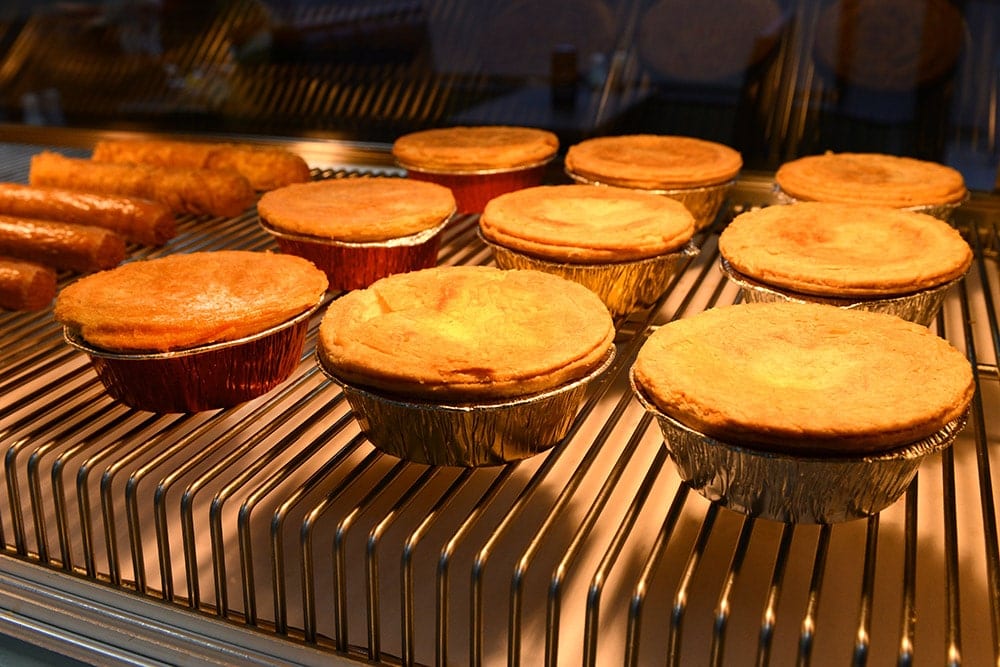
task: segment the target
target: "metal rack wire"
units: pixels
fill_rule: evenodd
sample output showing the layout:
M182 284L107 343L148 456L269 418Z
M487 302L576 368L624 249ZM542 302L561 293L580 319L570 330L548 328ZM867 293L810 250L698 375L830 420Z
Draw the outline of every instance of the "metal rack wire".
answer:
M391 664L846 664L996 664L1000 659L1000 567L995 476L1000 474L1000 352L997 203L978 196L956 218L975 248L976 260L968 278L952 293L934 327L976 362L978 388L969 425L953 447L925 464L903 500L870 519L831 526L787 525L744 517L708 502L679 482L653 421L630 396L625 372L648 333L664 322L735 300L737 291L717 269L716 232L699 236L700 250L656 307L618 323L617 361L604 380L596 384L567 437L549 452L509 466L477 469L437 468L402 462L377 452L364 440L338 388L319 374L312 355L320 312L314 319L300 366L285 385L237 408L190 415L158 415L132 410L107 398L85 359L65 345L50 313L0 313L0 445L4 454L3 492L0 496L0 590L16 600L0 613L0 626L84 659L114 655L120 662L176 661L178 654L225 662L237 655L257 663L363 661ZM250 212L234 219L183 218L179 236L162 249L134 249L134 257L219 248L272 249ZM490 263L470 215L449 227L440 258L442 264ZM739 183L733 209L769 203L767 175L749 175ZM9 147L8 169L17 177L34 147ZM354 177L355 169L318 172L320 178Z

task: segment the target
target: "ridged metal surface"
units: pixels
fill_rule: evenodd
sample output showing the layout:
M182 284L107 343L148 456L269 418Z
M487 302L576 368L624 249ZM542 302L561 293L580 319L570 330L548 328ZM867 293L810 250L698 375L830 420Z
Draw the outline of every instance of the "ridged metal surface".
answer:
M739 289L718 270L717 227L696 237L700 248L655 306L618 323L617 356L606 380L595 384L566 438L546 453L506 466L472 469L432 467L404 462L376 451L363 437L339 388L321 373L313 358L319 314L312 321L300 365L288 381L265 396L235 408L191 415L159 415L133 410L109 399L83 355L66 345L50 313L0 313L0 444L5 458L0 502L0 575L49 574L78 605L80 619L120 600L122 624L139 602L149 623L131 621L129 641L155 643L163 629L183 625L210 635L219 622L234 632L217 635L292 662L323 655L396 664L846 664L996 664L1000 657L1000 564L997 517L1000 433L998 207L992 197L975 197L957 217L977 253L970 275L951 292L934 327L976 363L978 385L969 423L952 448L927 458L903 499L872 518L830 526L790 525L743 516L712 504L680 483L655 421L631 395L626 372L647 334L658 324L736 300ZM234 219L183 218L178 236L161 250L134 249L133 257L222 248L274 249L250 211ZM465 216L446 232L439 261L444 264L489 264L492 256L476 234L475 216ZM739 208L769 202L768 176L749 174L738 185L732 200ZM8 174L22 181L32 146L6 146ZM54 645L88 655L81 637L50 630ZM317 178L347 177L357 170L318 171ZM95 632L113 645L118 635L105 627Z

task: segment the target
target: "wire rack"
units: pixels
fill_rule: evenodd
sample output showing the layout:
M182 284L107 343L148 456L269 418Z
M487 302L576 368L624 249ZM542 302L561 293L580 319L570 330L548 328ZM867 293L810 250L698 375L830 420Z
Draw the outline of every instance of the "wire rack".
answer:
M487 664L1000 664L1000 565L995 478L1000 472L998 205L991 197L974 197L955 217L976 252L972 271L950 294L934 329L966 353L977 369L977 389L969 424L953 447L925 462L903 499L875 517L836 525L788 525L742 516L709 502L680 483L655 424L630 395L626 372L646 336L662 323L736 300L738 291L718 271L717 230L737 210L770 203L770 178L752 174L742 179L720 224L695 239L701 248L657 305L618 323L616 364L592 390L566 438L548 452L515 464L477 469L439 468L403 462L378 452L363 438L340 391L319 372L314 357L317 313L299 367L288 381L265 396L231 409L186 415L159 415L130 409L108 398L85 358L65 344L50 313L0 313L0 447L4 455L0 516L1 628L83 659L141 663L212 662L282 663ZM224 248L273 250L253 211L232 219L182 218L179 235L162 249L133 248L133 258ZM492 257L476 235L476 218L468 215L448 227L440 256L441 264L487 264ZM8 146L4 179L23 181L32 146ZM319 169L316 178L345 178L388 169Z

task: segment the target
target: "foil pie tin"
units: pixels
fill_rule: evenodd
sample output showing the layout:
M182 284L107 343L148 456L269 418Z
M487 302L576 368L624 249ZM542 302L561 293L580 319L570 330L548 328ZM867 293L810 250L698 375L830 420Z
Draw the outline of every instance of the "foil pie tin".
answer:
M432 182L449 188L456 200L457 214L475 214L482 213L487 203L492 199L505 193L541 184L547 165L553 160L554 156L541 161L513 167L470 170L451 170L431 169L396 161L397 166L405 170L410 179Z
M662 412L645 397L630 373L631 388L642 405L655 416L664 438L664 443L683 481L709 500L742 514L788 523L837 523L866 517L887 508L902 496L925 458L950 446L967 421L968 411L929 437L882 453L854 456L833 456L811 457L765 451L738 443L715 439L688 427Z
M264 394L288 378L299 364L311 315L319 308L318 304L285 322L258 333L238 339L175 351L139 353L114 352L89 345L75 329L64 327L64 337L68 344L86 353L108 394L120 402L137 409L161 413L197 412L234 406Z
M639 260L590 264L580 264L559 262L538 258L506 247L485 239L480 233L480 238L492 249L497 266L503 269L533 269L553 274L584 285L599 296L613 317L625 316L650 306L663 295L673 278L689 259L699 255L699 248L690 242L677 251Z
M687 188L667 189L655 189L635 188L649 193L668 197L680 202L685 206L695 219L695 231L701 230L709 226L713 223L735 184L736 180L732 179L721 183ZM566 168L565 172L575 183L627 188L629 187L609 182L605 182L583 176Z
M412 235L376 242L350 242L292 233L277 229L264 220L260 220L261 227L273 236L280 250L307 259L326 273L329 283L329 291L348 290L363 288L381 278L394 274L433 267L437 262L441 233L451 219L450 215L435 226Z
M907 207L902 208L901 210L927 214L949 223L952 221L954 212L972 196L968 192L963 199L957 202L938 204ZM775 183L774 191L777 204L793 204L800 201L812 201L803 199L796 198L786 193Z
M585 396L589 384L609 368L616 352L612 345L601 364L585 376L545 392L507 400L469 404L441 404L403 398L345 382L328 367L321 351L316 353L320 368L331 380L340 385L363 431L374 447L390 455L413 462L433 465L473 467L499 465L527 458L551 448L566 435Z
M768 285L752 279L733 268L727 260L720 258L720 267L723 273L740 288L740 294L743 302L758 303L779 302L784 301L800 303L819 303L844 308L886 313L926 326L930 325L940 310L949 289L963 278L961 277L931 288L903 295L867 299L835 298L804 294Z

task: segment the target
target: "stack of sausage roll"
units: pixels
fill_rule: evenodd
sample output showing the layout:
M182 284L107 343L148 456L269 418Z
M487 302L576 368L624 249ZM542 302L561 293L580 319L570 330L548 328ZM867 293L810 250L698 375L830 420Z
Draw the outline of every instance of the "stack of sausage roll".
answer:
M57 271L90 272L112 268L125 260L127 243L157 246L165 243L176 235L176 216L184 214L229 217L241 214L255 203L256 193L311 179L310 169L301 157L282 148L243 144L136 139L99 141L90 158L71 158L48 150L32 156L28 184L0 183L0 310L39 310L49 306L57 291Z

